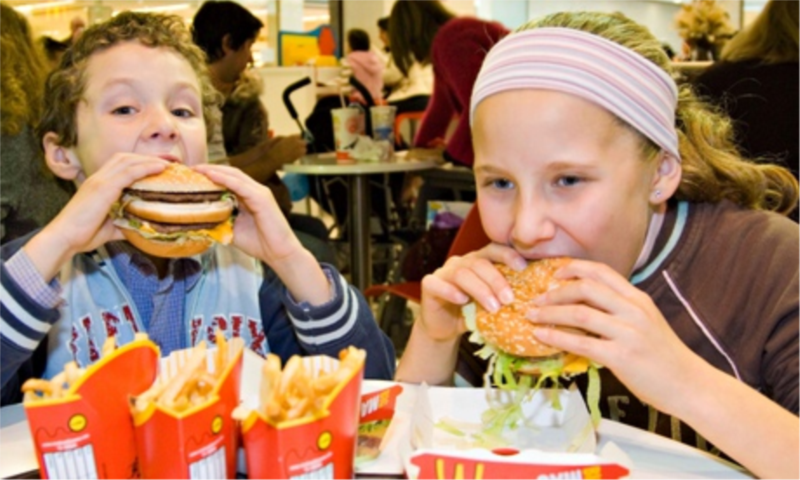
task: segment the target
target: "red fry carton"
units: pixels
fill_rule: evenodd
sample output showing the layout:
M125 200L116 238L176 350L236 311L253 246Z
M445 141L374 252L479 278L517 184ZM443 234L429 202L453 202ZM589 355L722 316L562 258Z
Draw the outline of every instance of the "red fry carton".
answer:
M42 478L139 478L133 424L129 410L129 398L148 389L156 377L159 355L159 348L151 340L140 339L120 347L87 368L82 376L68 390L63 398L25 403L25 408Z
M360 396L363 373L363 363L358 370L354 370L345 381L338 384L325 400L322 414L274 424L267 419L255 400L251 398L246 405L251 409L243 421L241 426L248 476L254 478L287 479L300 476L307 478L353 478L353 469L359 420ZM303 363L312 378L338 368L339 361L330 357L320 355L302 358ZM262 382L259 374L258 382Z
M142 478L235 478L238 441L238 432L230 413L238 406L244 342L235 337L228 342L227 358L218 381L204 403L180 412L151 401L145 410L133 409L136 445ZM174 352L161 360L158 382L170 382L189 358L192 348ZM206 363L208 372L217 377L216 349L208 349Z

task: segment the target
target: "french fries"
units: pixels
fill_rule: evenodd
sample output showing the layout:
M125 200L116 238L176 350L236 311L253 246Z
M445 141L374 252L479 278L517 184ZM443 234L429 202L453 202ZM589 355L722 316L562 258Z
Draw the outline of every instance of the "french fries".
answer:
M63 371L57 374L50 380L38 379L29 379L22 385L21 389L24 395L23 402L33 402L48 399L58 399L66 396L71 386L85 373L85 369L79 367L75 361L71 361L65 364ZM108 357L116 348L115 336L109 336L105 341L101 349L101 358ZM148 337L146 333L136 333L134 340L148 339Z
M269 354L262 368L262 380L260 392L260 409L270 422L276 423L321 415L324 410L327 399L335 390L338 385L345 382L362 367L366 356L365 351L351 346L341 351L338 365L333 368L333 362L321 365L314 371L309 371L300 356L292 356L281 371L281 360L277 355Z
M206 342L202 341L187 352L179 352L188 356L174 375L170 376L161 375L151 387L135 399L133 406L136 411L142 412L148 409L151 404L155 403L178 413L207 402L211 397L222 376L229 361L231 348L223 333L218 330L216 334L216 341L217 351L213 354L214 374L208 372L208 348Z

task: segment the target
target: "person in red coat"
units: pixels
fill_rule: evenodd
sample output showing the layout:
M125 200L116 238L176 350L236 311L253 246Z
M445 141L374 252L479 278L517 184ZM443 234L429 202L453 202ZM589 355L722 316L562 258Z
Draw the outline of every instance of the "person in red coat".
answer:
M391 11L389 30L391 51L395 64L405 76L415 60L423 65L432 64L434 72L434 88L432 96L414 143L419 147L444 147L444 157L449 161L471 167L474 158L469 124L464 115L469 108L473 85L486 55L491 48L510 31L501 24L468 17L457 17L438 1L398 0ZM446 143L444 139L449 126L454 117L458 117L458 125Z

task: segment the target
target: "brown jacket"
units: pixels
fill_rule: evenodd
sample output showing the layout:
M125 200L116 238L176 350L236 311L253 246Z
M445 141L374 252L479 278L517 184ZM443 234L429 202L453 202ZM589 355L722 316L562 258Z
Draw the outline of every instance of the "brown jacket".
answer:
M259 98L263 87L260 77L255 73L245 72L233 92L226 100L222 108L222 129L225 149L228 155L235 155L248 150L268 138L269 125L267 112ZM275 172L265 183L272 191L282 211L287 215L291 212L292 206L291 198L288 189L283 183L279 176Z

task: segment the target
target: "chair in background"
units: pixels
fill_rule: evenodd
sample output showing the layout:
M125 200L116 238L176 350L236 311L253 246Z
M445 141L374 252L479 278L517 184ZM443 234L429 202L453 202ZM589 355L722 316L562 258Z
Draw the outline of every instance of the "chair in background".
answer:
M401 283L373 285L364 290L364 296L368 298L381 297L378 316L380 326L392 339L398 352L404 347L407 338L409 326L404 323L407 300L418 304L421 299L421 281L406 281ZM479 249L491 242L483 230L479 212L477 206L473 206L460 227L447 254L448 258L455 255L463 255Z

